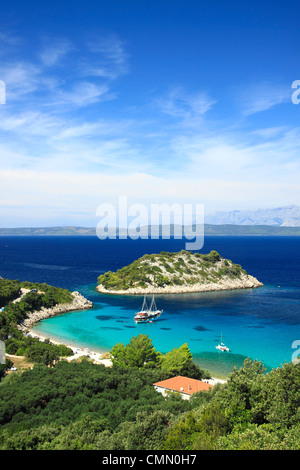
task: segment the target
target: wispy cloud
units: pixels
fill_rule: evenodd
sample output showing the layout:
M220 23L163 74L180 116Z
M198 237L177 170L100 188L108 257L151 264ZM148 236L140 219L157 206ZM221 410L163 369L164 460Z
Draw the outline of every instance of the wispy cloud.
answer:
M3 112L0 115L0 131L4 131L6 138L2 135L2 142L10 139L13 134L19 142L23 139L28 139L29 137L44 136L49 136L59 131L66 122L62 119L40 111L25 111L16 115Z
M106 84L102 84L100 85L89 82L77 82L73 87L66 90L61 89L57 89L53 97L53 100L48 103L51 106L60 106L65 105L73 107L84 107L93 104L114 99L116 94L110 92L109 86Z
M89 51L94 54L97 59L97 66L93 63L90 67L87 63L86 67L83 71L83 73L115 79L121 75L127 74L129 71L129 65L128 63L129 55L125 48L124 41L123 43L117 35L111 34L106 36L94 37L88 41Z
M114 80L121 75L128 73L128 55L122 42L117 36L109 35L92 42L81 43L78 47L66 38L56 39L47 38L48 45L40 48L39 59L34 61L32 57L30 61L18 58L18 53L13 59L7 56L0 65L0 78L6 83L7 95L7 102L19 102L30 95L31 104L37 98L40 106L60 106L81 107L114 99L117 93L112 90Z
M5 46L5 50L3 47L1 51L3 53L2 54L12 50L13 48L14 47L20 45L21 41L21 38L15 34L10 31L6 31L2 30L0 32L0 40L1 44Z
M204 93L196 93L192 94L186 93L181 87L177 87L172 89L170 93L166 97L156 100L156 103L162 112L167 114L173 117L186 118L194 116L202 116L208 112L217 101L208 96Z
M249 86L245 86L245 88L239 92L238 103L243 115L247 116L267 110L277 105L289 102L291 99L290 84L283 86L269 82L264 82Z
M23 96L33 92L40 88L42 80L41 73L39 67L33 64L22 62L14 62L12 63L2 63L0 67L0 75L2 79L6 82L7 98L8 102L13 99L14 100L20 100Z
M61 39L63 40L53 42L50 40L51 44L44 48L40 54L40 57L43 64L49 67L55 65L65 57L65 56L75 49L67 39Z

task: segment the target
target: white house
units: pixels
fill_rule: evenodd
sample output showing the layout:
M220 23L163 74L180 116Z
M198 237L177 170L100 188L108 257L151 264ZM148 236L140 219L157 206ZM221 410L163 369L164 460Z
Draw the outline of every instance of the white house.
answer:
M207 391L212 390L213 386L209 384L202 381L186 377L181 376L178 376L159 382L153 384L156 390L161 393L165 396L169 393L174 392L179 392L183 399L189 399L195 393L201 391Z

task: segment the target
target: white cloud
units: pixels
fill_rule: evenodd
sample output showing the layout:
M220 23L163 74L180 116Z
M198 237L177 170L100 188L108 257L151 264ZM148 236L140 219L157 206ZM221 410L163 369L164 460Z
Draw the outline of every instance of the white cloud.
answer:
M244 116L248 116L260 112L265 111L277 105L285 103L290 102L291 99L290 84L286 86L283 86L272 83L262 82L263 83L258 83L253 86L245 86L245 88L239 92L239 104L242 112Z
M83 42L78 48L67 39L47 39L48 44L41 51L39 56L40 61L6 58L0 65L0 78L5 82L7 103L21 104L30 95L30 103L36 102L40 107L44 105L55 107L60 105L72 107L81 107L104 101L113 100L116 96L116 92L111 91L113 81L118 77L128 72L128 55L121 40L117 36L109 35L88 45ZM76 50L76 56L70 56Z
M27 94L37 90L41 85L41 71L37 66L23 62L15 62L17 63L2 64L0 67L0 75L2 80L6 83L7 101L9 102L11 99L18 100Z
M0 202L2 207L2 226L6 225L4 221L13 213L18 221L27 213L29 219L45 220L47 225L55 224L61 217L64 221L73 219L74 223L78 223L79 212L81 225L83 220L90 225L97 224L96 211L99 204L109 202L117 206L119 196L124 195L128 197L128 204L141 203L148 205L156 202L163 203L204 203L206 213L214 207L221 209L240 207L249 207L249 200L252 208L258 206L270 207L280 204L290 203L291 198L299 204L299 185L286 181L279 182L271 181L239 181L219 178L175 177L169 178L164 175L159 177L140 172L131 172L125 176L120 173L110 175L100 172L91 173L83 172L79 173L71 170L63 172L55 171L47 171L43 172L18 168L0 172L2 184L2 198Z
M60 118L52 116L49 114L43 113L39 111L29 111L17 114L1 113L0 130L7 132L13 133L17 136L19 141L22 139L26 139L33 136L49 136L56 132L60 131L62 125L65 125L65 121ZM3 135L2 141L6 140ZM11 138L11 135L5 135Z
M208 112L216 102L216 101L209 97L204 93L187 94L181 87L177 87L170 92L167 97L159 99L156 103L159 107L161 111L174 117L185 118L189 118L195 116L202 116Z
M84 68L83 73L115 79L119 76L129 72L129 67L128 63L129 55L125 48L124 42L116 35L112 34L102 36L94 36L88 43L90 51L94 54L96 54L97 60L97 65L87 66Z
M41 52L40 56L43 63L45 65L49 67L54 65L67 55L67 54L75 49L73 47L68 40L62 40L59 42L55 41L54 43L49 46L48 46Z
M48 104L52 106L65 105L81 107L88 106L95 103L115 99L115 94L110 92L109 86L105 84L98 85L90 82L85 81L76 83L73 87L65 91L60 88L54 94L53 101L49 101Z
M268 139L280 136L281 134L287 130L287 127L285 126L278 126L276 127L268 127L260 129L254 129L256 130L252 131L252 134L260 137L266 139Z

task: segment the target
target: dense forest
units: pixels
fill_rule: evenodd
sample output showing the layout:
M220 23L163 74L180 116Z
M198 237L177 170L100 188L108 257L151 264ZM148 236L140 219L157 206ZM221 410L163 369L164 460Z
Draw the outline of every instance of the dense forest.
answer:
M195 393L190 400L183 400L179 394L173 393L168 397L164 397L154 389L153 384L191 367L192 359L187 347L175 348L163 362L161 355L155 351L149 338L139 335L126 346L119 344L113 348L116 358L112 367L106 368L102 365L93 364L87 359L73 364L63 360L50 367L37 363L32 370L7 376L0 382L0 449L75 450L213 450L300 449L300 443L300 364L289 363L267 373L260 362L247 359L241 369L232 371L226 384L218 384L211 391Z

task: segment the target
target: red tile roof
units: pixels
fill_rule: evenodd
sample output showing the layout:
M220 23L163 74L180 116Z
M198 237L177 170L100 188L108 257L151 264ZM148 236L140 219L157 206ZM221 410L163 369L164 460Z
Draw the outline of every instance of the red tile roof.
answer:
M172 391L176 391L187 394L191 395L194 393L201 391L207 391L213 388L213 386L207 383L194 379L186 377L181 376L177 376L172 378L159 382L152 384L155 386L167 389Z

